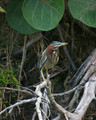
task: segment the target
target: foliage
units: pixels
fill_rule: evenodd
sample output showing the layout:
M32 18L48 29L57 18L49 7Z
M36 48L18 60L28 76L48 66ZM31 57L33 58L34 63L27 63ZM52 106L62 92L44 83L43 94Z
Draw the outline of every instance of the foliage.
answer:
M63 15L64 11L64 0L29 0L31 1L27 0L24 0L23 7L22 5L23 14L27 22L33 27L39 30L42 30L47 31L56 27L61 19Z
M96 27L96 0L90 0L92 1L88 0L81 0L83 1L79 0L68 0L68 3L70 11L73 17L81 21L87 25L91 27Z
M64 1L62 0L49 0L51 1L47 0L46 1L42 0L33 0L35 1L31 0L11 0L8 5L7 14L7 19L10 26L16 30L22 33L27 34L31 34L37 32L37 30L42 30L47 31L52 29L56 27L61 19L63 15L64 11ZM22 13L23 11L23 15Z
M16 30L21 33L27 34L31 34L37 32L37 30L31 27L26 21L23 16L22 12L22 8L23 0L11 0L11 2L9 3L6 16L8 21L9 25Z
M7 19L10 26L19 32L25 34L31 34L35 33L39 30L47 31L52 29L56 27L60 21L64 13L64 0L11 0L9 3L7 11ZM94 0L87 0L83 1L79 0L68 0L68 6L71 13L73 17L81 21L87 25L92 27L96 27L96 22L95 18L96 10L96 1Z
M17 70L13 68L13 71L9 68L4 67L2 70L0 67L0 86L14 85L20 84L19 83L14 74L15 74Z
M6 13L6 12L0 5L0 12L2 12Z

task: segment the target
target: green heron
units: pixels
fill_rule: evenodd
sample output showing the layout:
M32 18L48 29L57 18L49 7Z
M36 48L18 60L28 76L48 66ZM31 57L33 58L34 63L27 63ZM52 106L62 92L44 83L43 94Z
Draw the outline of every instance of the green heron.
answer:
M59 57L59 47L65 45L66 45L68 44L64 42L54 41L44 50L44 52L42 54L41 59L38 61L37 66L40 70L41 75L44 81L45 79L45 78L43 74L43 70L45 69L46 70L47 80L48 78L48 69L52 68L58 63Z

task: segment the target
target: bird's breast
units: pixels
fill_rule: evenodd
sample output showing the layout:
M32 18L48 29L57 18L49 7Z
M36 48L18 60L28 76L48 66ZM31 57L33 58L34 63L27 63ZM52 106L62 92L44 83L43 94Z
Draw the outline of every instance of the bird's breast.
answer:
M47 59L45 65L44 64L45 69L48 69L52 68L58 63L59 59L59 50L55 51L53 51L52 54L48 54L47 57Z

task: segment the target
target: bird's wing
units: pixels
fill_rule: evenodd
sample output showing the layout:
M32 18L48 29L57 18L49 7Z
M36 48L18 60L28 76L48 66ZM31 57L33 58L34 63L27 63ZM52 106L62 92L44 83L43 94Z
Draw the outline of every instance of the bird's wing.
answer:
M42 68L47 59L46 53L46 49L42 54L41 59L38 61L37 66L39 69L43 69Z

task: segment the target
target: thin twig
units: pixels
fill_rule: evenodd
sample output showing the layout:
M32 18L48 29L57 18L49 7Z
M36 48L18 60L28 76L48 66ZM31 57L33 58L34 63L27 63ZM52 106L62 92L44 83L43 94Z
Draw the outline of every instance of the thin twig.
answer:
M90 66L93 60L94 61L96 58L96 50L95 48L86 60L85 60L79 68L76 73L73 77L69 82L70 83L74 82L72 83L74 83L73 86L74 88L82 78L84 74L88 69Z
M48 118L46 113L45 112L45 111L40 108L41 111L48 120L50 119ZM45 120L44 118L43 120Z
M0 112L0 116L2 114L6 111L12 108L16 107L25 103L27 103L32 102L36 100L36 98L30 98L32 99L21 100L21 101L14 104L10 106L5 108L5 109Z
M30 88L18 85L15 85L18 87L22 89L24 89L28 91L30 91L30 92L35 94L35 92L31 89Z
M27 36L25 36L24 39L24 43L23 52L22 59L20 67L19 82L20 84L21 82L21 81L22 75L21 77L23 67L26 57L26 52L27 52L26 48L26 44Z
M65 115L66 120L69 120L66 114Z
M55 96L60 96L67 95L75 91L78 87L77 85L76 87L75 87L72 89L68 91L61 93L57 93L56 95L56 93L52 95Z
M76 67L72 59L71 58L66 46L63 46L64 51L71 65L73 70L76 71L77 68ZM57 28L58 31L62 42L64 42L64 39L59 25Z
M31 120L35 120L35 118L37 113L35 111L34 113Z
M0 87L0 89L4 89L12 91L22 92L28 94L32 96L33 95L32 92L27 91L25 90L17 89L6 87Z
M74 49L74 19L72 19L71 26L71 42L72 40L71 45L71 55L72 59L73 57L74 53L73 55L74 51L73 53Z
M74 115L63 108L63 107L56 102L52 93L51 92L51 82L49 81L47 81L47 85L48 85L47 89L49 100L50 98L51 103L55 109L56 110L60 113L62 114L66 114L66 112L68 116L72 116Z
M28 47L31 47L29 46L36 42L40 40L42 37L42 33L40 32L37 33L32 37L33 38L29 40L26 44L26 49L28 49ZM12 53L12 56L15 56L22 53L23 52L23 48L25 47L23 47L21 48L15 52Z
M59 71L50 76L49 79L50 79L58 75L63 72L67 71L69 68L69 66L67 67L66 68Z
M55 118L51 120L60 120L61 116L59 115Z

